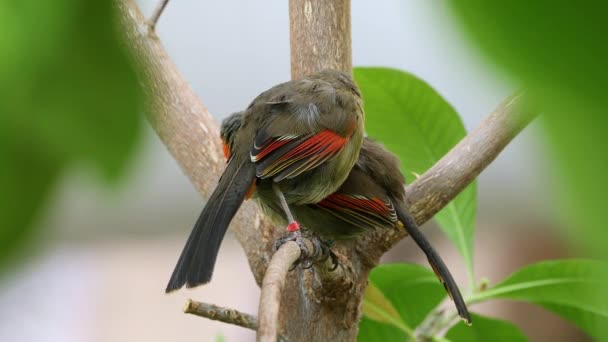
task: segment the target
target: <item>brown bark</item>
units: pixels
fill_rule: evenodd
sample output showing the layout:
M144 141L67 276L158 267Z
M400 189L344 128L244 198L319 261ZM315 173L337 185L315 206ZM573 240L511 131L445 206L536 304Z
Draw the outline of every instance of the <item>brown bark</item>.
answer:
M136 61L141 65L143 84L149 99L146 111L149 121L170 152L197 189L206 198L211 193L224 165L219 139L218 125L171 62L158 38L150 28L132 0L116 0L129 43L133 48ZM334 250L341 261L338 271L329 272L325 266L315 267L314 271L298 269L288 274L282 289L278 332L292 341L355 341L361 310L362 298L369 272L383 253L404 236L386 232L367 236L350 245L338 245ZM430 170L407 188L411 212L422 225L460 192L502 149L533 116L518 112L517 99L498 110ZM301 1L291 0L290 5L290 23L292 58L292 76L296 77L328 67L344 70L351 70L350 17L350 0L319 0ZM253 203L246 203L230 226L245 251L255 279L260 285L272 256L274 241L285 231L271 226Z
M257 342L271 342L276 341L276 337L280 330L278 317L281 310L281 296L284 292L285 282L288 271L293 264L300 256L300 248L295 242L291 241L282 246L272 257L267 269L263 280L258 312L259 318L259 326L257 330Z
M222 307L216 305L189 300L188 300L184 309L184 313L191 314L206 318L240 326L249 329L256 330L258 326L258 320L256 316L244 313L234 309Z
M351 37L350 8L350 0L289 0L290 31L291 69L292 79L296 79L308 74L328 68L350 72L352 68Z

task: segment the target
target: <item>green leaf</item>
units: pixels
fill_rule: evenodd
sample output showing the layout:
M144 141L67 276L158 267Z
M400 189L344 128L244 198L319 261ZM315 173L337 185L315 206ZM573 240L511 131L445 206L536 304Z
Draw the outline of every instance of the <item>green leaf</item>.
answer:
M467 326L461 321L447 332L446 337L449 341L458 342L484 342L488 341L499 342L524 342L529 340L518 327L508 322L475 314L471 314L472 320L474 322L472 326Z
M401 342L411 340L409 336L400 329L394 326L376 321L364 316L359 324L359 331L357 337L357 341L362 342L378 341L389 342L395 341L396 342Z
M422 174L444 155L467 134L460 118L451 105L426 83L413 75L399 70L384 68L355 68L354 73L363 95L366 115L366 129L370 136L380 141L400 157L404 174L409 182L414 181L414 174ZM469 274L469 278L473 280L473 240L476 205L476 183L475 181L434 217L442 229L456 246L464 258Z
M0 133L0 159L2 163L0 170L0 217L2 221L0 225L0 275L9 260L13 259L20 247L36 233L35 227L36 213L42 209L43 204L64 166L62 162L47 157L42 152L26 143L18 146L15 141L10 141Z
M552 188L560 194L561 204L555 211L570 227L571 239L586 243L586 251L591 251L608 259L608 231L604 224L605 196L608 191L608 183L602 180L608 172L608 141L605 137L608 126L606 111L608 107L608 69L606 65L608 54L606 15L606 5L601 2L588 3L584 6L568 1L517 1L501 2L465 0L448 2L471 39L488 58L491 63L496 65L527 89L530 95L544 110L543 124L550 142L551 153L557 164L552 170L559 179Z
M432 340L434 342L453 342L444 337L433 337Z
M0 178L0 216L2 220L0 231L0 265L13 255L34 232L35 221L58 178L67 166L81 164L94 167L107 180L115 180L122 173L139 137L141 122L140 115L141 91L131 64L118 34L117 20L111 1L94 1L60 0L49 2L24 0L0 3L0 31L4 33L0 39L0 93L2 97L0 104Z
M598 296L598 288L602 291L608 287L608 264L597 261L572 259L568 260L547 261L527 266L516 272L493 288L477 294L469 299L469 304L495 298L513 299L533 303L552 311L575 324L580 328L596 338L600 337L599 331L608 324L608 303L603 296Z
M605 91L608 87L608 69L604 67L608 56L608 47L605 43L608 27L605 23L606 6L600 2L583 6L567 1L512 1L505 3L465 0L449 3L463 27L480 49L494 62L545 100L555 100L559 103L573 99L585 103L606 103Z
M48 5L41 5L38 1L26 0L17 5L0 4L0 29L14 33L0 42L0 50L11 52L0 58L0 70L3 77L0 81L0 90L4 96L0 107L2 132L13 139L20 139L23 133L27 133L29 142L38 146L53 158L79 160L93 163L109 179L115 178L124 166L137 139L141 122L138 113L140 109L140 89L134 72L118 35L118 29L110 1L85 2L74 0L55 1Z
M376 321L392 325L398 328L407 334L412 333L411 329L402 320L398 312L397 311L378 288L371 282L367 287L365 292L363 306L363 314L369 318Z
M608 182L603 181L608 171L608 140L605 135L608 130L608 97L606 93L608 86L608 46L605 42L608 35L608 26L606 22L606 5L602 2L587 3L583 6L570 1L517 1L501 2L464 0L448 2L472 40L492 63L528 90L529 95L544 111L542 123L547 136L550 156L555 162L555 167L548 169L556 179L548 189L560 195L549 194L556 206L555 213L568 228L569 240L577 243L585 252L608 260L608 231L605 227L606 194L608 190ZM597 289L602 301L608 301L608 292ZM604 325L603 339L608 339L608 325Z
M562 106L541 118L548 143L550 156L556 167L551 168L554 184L551 188L558 195L553 209L555 216L561 220L568 229L567 239L579 245L584 252L592 255L596 255L608 260L608 231L605 227L605 197L608 192L608 183L602 180L608 172L608 141L605 136L608 129L608 118L605 107L599 108L593 108L587 104L578 105L562 103ZM573 114L576 118L573 125Z
M435 275L432 271L419 265L409 264L384 264L373 269L369 278L369 286L364 299L364 318L359 327L359 341L364 341L367 336L384 336L383 341L403 341L406 337L411 335L412 328L421 323L428 313L440 303L446 296L445 291Z

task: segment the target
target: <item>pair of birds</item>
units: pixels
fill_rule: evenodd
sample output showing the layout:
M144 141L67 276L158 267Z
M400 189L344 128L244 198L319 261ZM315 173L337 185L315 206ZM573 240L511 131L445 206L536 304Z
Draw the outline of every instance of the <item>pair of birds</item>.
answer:
M470 322L470 317L460 291L443 261L421 232L405 206L405 180L399 169L399 160L381 145L364 137L364 114L361 93L352 78L345 73L333 70L324 70L301 79L280 84L262 93L252 101L245 111L236 113L224 120L221 131L227 163L225 171L192 230L165 291L170 292L185 286L193 287L210 281L220 245L229 224L244 200L254 196L265 210L287 223L288 238L301 245L302 255L308 254L302 240L300 227L325 239L341 240L351 238L375 229L405 229L426 255L429 262L455 304L459 314L466 322Z

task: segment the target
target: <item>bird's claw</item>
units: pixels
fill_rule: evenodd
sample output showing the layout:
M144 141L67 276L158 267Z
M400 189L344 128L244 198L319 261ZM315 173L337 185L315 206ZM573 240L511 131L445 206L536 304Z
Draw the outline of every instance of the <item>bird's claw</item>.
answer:
M330 242L321 242L320 247L320 257L318 260L319 262L323 262L327 260L329 258L331 258L332 264L332 268L329 270L332 271L336 270L339 264L338 259L338 258L335 253L331 250L330 246L333 245L333 241L328 241Z
M329 249L328 248L329 257L331 258L332 264L332 269L331 267L330 271L335 271L339 265L339 261L338 258L334 252Z
M293 270L297 265L302 264L304 268L308 268L312 267L312 262L308 263L309 257L310 254L306 245L303 240L300 230L295 231L291 232L286 236L278 239L275 243L275 250L278 250L281 246L287 242L293 241L297 244L300 249L300 256L296 262L292 266L289 271Z
M280 246L289 241L293 241L297 243L300 248L301 253L298 259L289 270L293 270L299 265L301 265L303 269L310 269L316 262L323 262L330 258L332 262L332 267L329 271L334 271L338 266L339 264L337 256L330 250L334 243L332 240L322 241L318 236L314 235L306 236L311 242L313 246L313 252L311 255L308 249L299 230L290 233L288 236L278 239L274 246L277 251Z

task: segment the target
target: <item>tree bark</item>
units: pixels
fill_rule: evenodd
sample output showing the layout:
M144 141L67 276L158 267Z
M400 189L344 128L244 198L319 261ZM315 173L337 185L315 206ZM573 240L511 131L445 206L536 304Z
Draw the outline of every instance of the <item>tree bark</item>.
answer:
M184 79L168 56L161 43L132 0L115 0L134 58L142 72L141 78L147 97L146 115L152 126L198 191L206 198L211 194L224 165L219 136L218 125ZM382 255L405 235L385 231L368 235L350 244L338 244L334 249L341 265L337 271L329 272L326 267L316 267L312 270L297 269L289 273L283 288L280 308L279 333L292 341L355 341L363 296L369 272L378 262ZM520 98L514 98L503 106L418 180L407 188L410 211L420 225L429 219L459 193L534 116L519 110ZM350 14L350 0L290 0L290 18L292 73L294 78L325 68L351 71ZM284 229L271 226L254 203L248 202L243 205L230 227L244 249L256 281L260 285L273 253L274 241L284 233Z
M291 67L291 79L298 79L305 75L329 68L348 72L352 72L351 32L350 11L350 0L289 0L290 33Z

